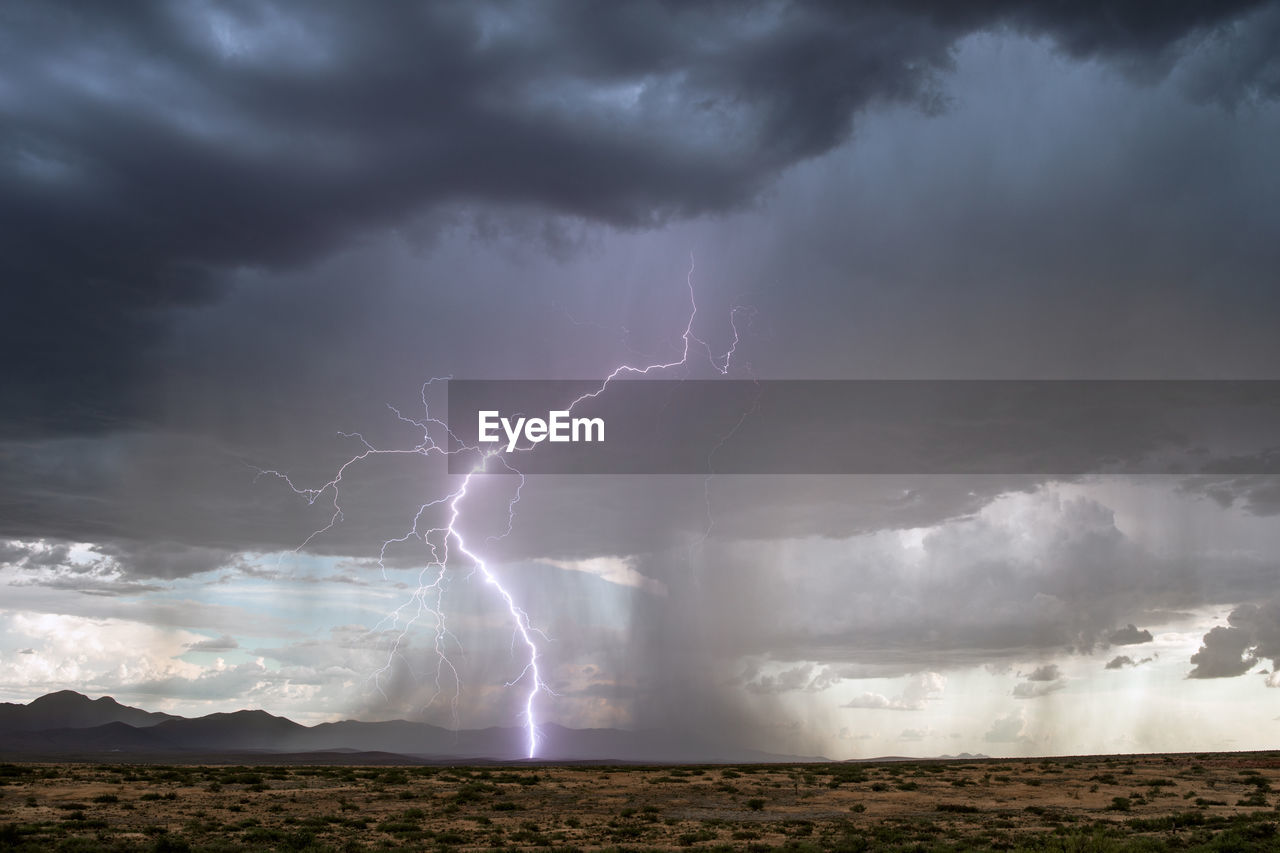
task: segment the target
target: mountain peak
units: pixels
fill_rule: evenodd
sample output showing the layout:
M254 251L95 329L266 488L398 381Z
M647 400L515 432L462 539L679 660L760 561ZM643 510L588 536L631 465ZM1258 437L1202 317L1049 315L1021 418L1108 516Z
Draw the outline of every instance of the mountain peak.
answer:
M264 709L239 709L235 711L227 712L223 712L219 715L229 717L236 717L244 719L255 718L261 719L288 720L288 718L281 715L272 714Z
M95 701L83 694L70 690L61 690L43 695L31 701L28 706L32 708L47 707L52 705L83 704ZM103 697L113 702L109 697Z
M88 728L114 722L121 722L138 727L147 727L169 719L173 719L173 715L150 712L123 705L109 695L94 699L72 690L61 690L41 696L24 705L6 705L0 716L0 726L13 731L35 731L59 728Z

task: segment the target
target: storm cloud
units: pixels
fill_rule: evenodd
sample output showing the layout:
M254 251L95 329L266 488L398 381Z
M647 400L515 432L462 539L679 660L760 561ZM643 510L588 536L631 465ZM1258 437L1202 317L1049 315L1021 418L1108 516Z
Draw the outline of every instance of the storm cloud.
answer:
M527 207L628 229L749 205L788 168L834 149L851 134L856 116L871 105L901 102L936 111L945 103L939 86L957 40L975 31L1004 29L1048 37L1070 56L1107 58L1136 73L1158 77L1208 39L1238 65L1200 74L1226 93L1274 87L1275 64L1233 47L1254 33L1239 22L1250 13L1275 20L1256 2L1190 3L1156 12L1142 5L993 2L957 9L948 3L723 4L413 4L357 9L340 4L226 2L196 9L149 2L124 10L57 3L10 4L0 18L4 76L13 81L0 102L6 118L0 211L7 278L16 284L0 355L8 365L1 390L13 402L0 428L9 435L127 429L155 419L150 401L139 395L174 314L223 297L236 270L298 268L379 229L402 229L440 205L461 202Z
M1187 677L1196 679L1235 677L1250 671L1259 661L1270 660L1274 669L1280 659L1280 601L1274 600L1261 604L1244 604L1229 613L1226 626L1217 626L1204 635L1202 647L1190 658L1193 666Z
M410 633L394 657L383 618L410 597L428 550L405 530L440 524L445 508L414 514L456 484L437 459L374 456L344 469L340 514L323 484L365 447L414 448L426 378L594 378L617 366L678 360L686 326L716 354L735 348L733 379L1277 379L1276 221L1280 3L915 2L299 4L229 0L196 6L12 2L0 10L0 260L8 287L0 346L0 686L23 697L66 686L219 711L250 704L311 716L422 717L450 726L512 723L510 625L460 560L447 599L466 670L456 721L434 695L432 637ZM964 451L982 476L529 477L512 516L515 477L478 479L462 525L548 637L549 718L567 725L673 727L739 735L762 747L825 754L854 717L867 749L940 751L1164 748L1200 724L1151 718L1188 690L1259 688L1233 677L1276 662L1277 481L1273 433L1263 430L1237 459L1183 441L1214 476L1103 478L984 467L980 449ZM1149 677L1153 701L1076 730L1100 684L1120 692ZM1087 416L1069 407L1051 414L1062 454L1094 454ZM1126 455L1184 438L1149 411ZM1204 728L1207 747L1234 735L1215 722ZM1152 648L1150 656L1114 655L1118 645Z
M1131 623L1126 626L1118 629L1108 635L1107 641L1114 645L1132 645L1150 642L1154 639L1150 631L1143 629L1141 630Z

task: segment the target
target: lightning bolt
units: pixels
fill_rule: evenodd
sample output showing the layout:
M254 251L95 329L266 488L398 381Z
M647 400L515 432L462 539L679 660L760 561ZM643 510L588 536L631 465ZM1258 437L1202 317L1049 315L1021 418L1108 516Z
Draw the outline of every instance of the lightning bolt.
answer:
M532 451L536 445L519 446L509 452L462 445L443 420L432 416L428 398L431 386L452 377L429 378L421 387L422 418L407 416L395 407L387 405L398 420L421 430L422 440L408 448L378 448L358 433L338 432L339 437L357 440L362 448L339 467L332 479L316 488L300 487L283 471L255 467L256 477L276 477L311 506L328 496L329 520L293 549L298 554L342 521L341 487L348 470L372 456L447 457L461 452L479 453L479 461L463 476L454 490L419 506L402 535L383 541L377 561L385 580L387 549L414 539L423 543L429 558L419 571L417 589L370 631L390 630L397 632L391 642L386 663L369 677L381 692L381 676L390 671L411 628L425 619L433 625L436 662L435 692L427 704L428 708L442 694L442 680L453 682L451 706L455 729L462 677L449 654L452 646L462 647L449 628L443 600L456 554L472 566L467 578L478 573L486 585L492 587L513 624L512 649L519 645L526 651L525 665L505 686L526 688L523 715L528 758L535 758L538 749L537 700L541 693L554 694L541 675L538 639L545 637L482 555L477 552L460 531L463 508L476 477L500 469L518 476L518 484L508 502L506 532L488 539L500 539L511 533L525 478L507 457ZM728 315L733 337L726 351L718 357L707 342L693 332L698 310L693 279L695 264L692 255L686 279L690 311L681 339L683 344L679 359L641 365L621 364L606 375L597 388L580 396L564 407L571 412L579 403L602 395L613 381L625 376L642 376L689 366L696 351L704 353L711 368L721 375L729 375L741 338L739 316L751 318L752 310L736 305ZM443 507L446 520L442 525L423 529L425 516ZM449 437L456 439L452 450L442 443ZM710 494L707 490L708 515L710 519Z

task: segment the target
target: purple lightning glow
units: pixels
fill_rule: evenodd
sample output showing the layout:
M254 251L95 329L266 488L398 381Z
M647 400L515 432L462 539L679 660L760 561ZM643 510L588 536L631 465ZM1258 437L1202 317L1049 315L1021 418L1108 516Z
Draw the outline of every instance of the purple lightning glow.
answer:
M257 468L258 476L275 476L311 505L330 492L332 512L326 524L313 532L294 550L297 554L344 519L339 490L348 469L371 456L394 455L428 457L475 451L481 458L453 492L420 505L403 535L382 542L378 562L385 580L387 548L414 539L422 542L431 558L418 573L418 584L412 595L373 628L375 632L388 623L398 631L389 648L387 662L369 677L381 692L380 677L390 670L410 629L425 617L434 623L434 650L436 655L435 692L426 705L430 706L443 691L440 683L446 676L454 683L451 704L455 729L462 677L449 655L449 646L459 641L448 629L443 602L452 549L472 565L471 575L478 571L487 586L494 587L513 623L512 649L519 643L527 650L527 664L504 686L528 685L523 714L528 758L536 757L539 740L535 703L540 693L555 694L544 681L539 667L540 651L534 637L544 637L481 555L471 548L459 529L463 505L476 475L490 472L490 466L500 466L520 478L508 505L507 531L491 540L510 535L525 478L508 460L508 452L461 445L450 451L433 438L433 428L455 438L444 421L431 415L428 400L429 386L451 377L431 378L421 386L422 419L408 417L392 406L387 406L399 420L422 430L422 440L412 448L377 448L358 433L339 433L339 437L357 439L364 448L341 465L332 479L317 488L298 488L285 472ZM738 322L739 313L750 317L750 310L734 306L728 316L733 338L726 352L718 358L707 343L693 332L698 309L693 282L693 256L686 278L691 311L682 335L683 348L679 359L641 366L622 364L605 377L598 388L573 400L565 409L570 412L582 401L600 396L619 376L639 376L689 365L694 344L704 349L710 366L721 375L728 375L741 338ZM427 512L447 506L447 521L440 527L419 529ZM533 451L535 444L512 449L511 454Z

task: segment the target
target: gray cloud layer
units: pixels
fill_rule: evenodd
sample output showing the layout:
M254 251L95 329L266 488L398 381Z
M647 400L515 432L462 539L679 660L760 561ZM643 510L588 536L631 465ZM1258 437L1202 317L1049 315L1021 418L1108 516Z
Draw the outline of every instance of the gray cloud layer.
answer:
M228 292L222 274L247 267L289 268L322 257L374 228L398 227L436 203L481 200L555 211L613 225L635 226L741 207L789 167L831 150L848 136L855 115L873 103L908 102L935 108L953 44L969 32L1003 28L1050 37L1072 56L1117 58L1127 67L1157 74L1209 36L1230 41L1234 20L1262 4L1238 1L1152 9L1143 4L993 2L957 8L947 3L756 4L746 8L713 3L353 6L228 2L197 10L156 3L121 8L41 3L10 4L3 14L3 72L24 85L6 90L0 105L6 117L0 217L7 278L20 283L0 353L7 365L0 388L13 403L0 428L13 435L54 429L81 432L129 426L153 408L136 394L174 309L207 303ZM1274 67L1251 50L1217 73L1222 91L1273 83Z

